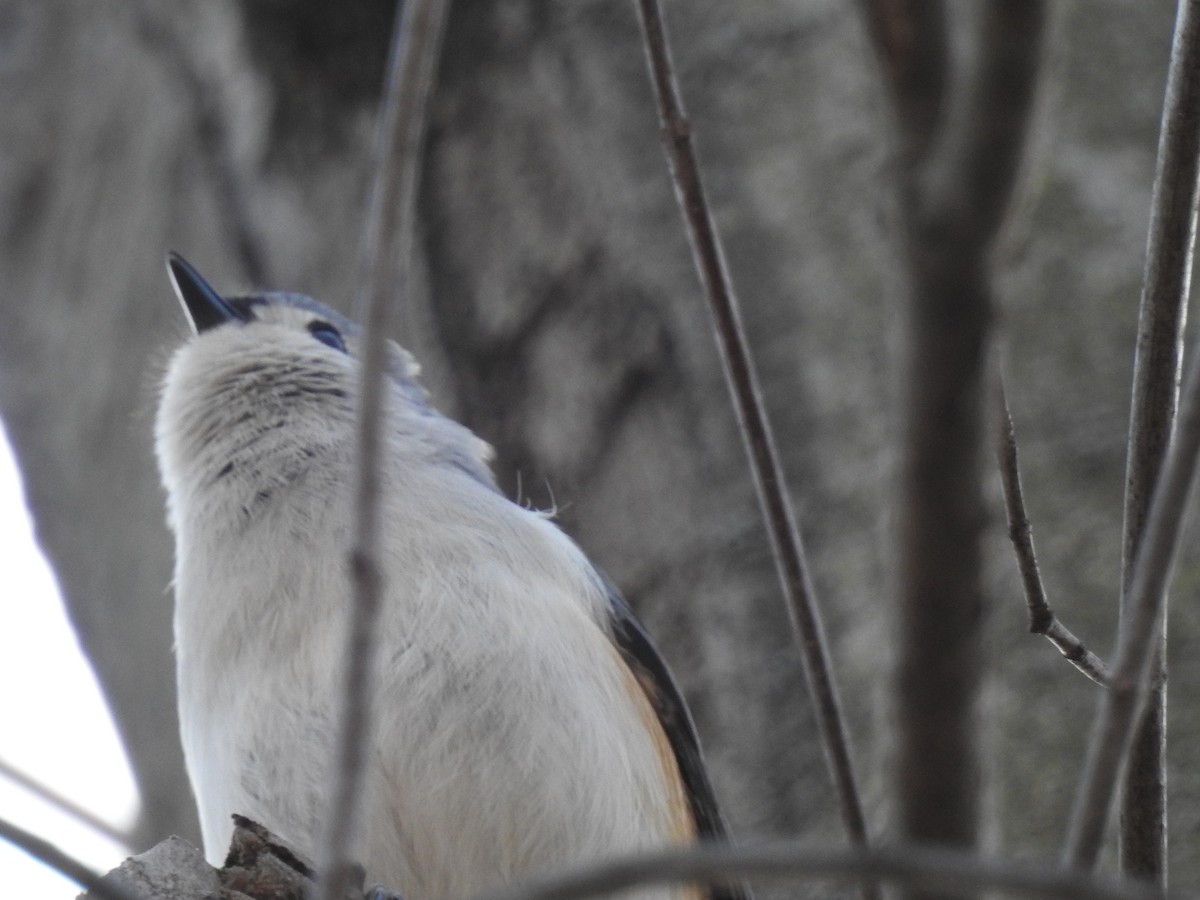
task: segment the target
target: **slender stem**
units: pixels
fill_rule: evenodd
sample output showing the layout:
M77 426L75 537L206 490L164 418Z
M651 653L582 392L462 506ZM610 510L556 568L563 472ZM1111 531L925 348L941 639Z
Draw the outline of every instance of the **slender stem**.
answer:
M1069 826L1064 862L1084 869L1093 866L1101 848L1115 781L1131 749L1135 714L1145 708L1135 760L1127 775L1122 854L1126 870L1165 884L1165 706L1161 692L1145 707L1142 702L1147 671L1157 655L1153 680L1160 692L1164 686L1165 593L1179 535L1183 504L1193 476L1196 447L1200 440L1200 426L1188 417L1200 418L1200 372L1192 362L1176 432L1172 439L1185 308L1190 284L1200 170L1200 0L1180 0L1167 84L1152 207L1136 360L1127 480L1122 613L1113 676L1114 690L1104 697Z
M14 767L6 761L0 759L0 775L85 825L99 834L128 847L132 837L128 832L118 828L66 797Z
M379 565L380 495L379 460L386 407L387 334L393 302L407 275L407 265L397 274L393 253L401 243L400 259L405 260L412 222L426 110L448 8L448 0L406 0L398 9L392 40L387 89L379 125L377 170L364 242L364 260L360 299L365 309L357 417L357 454L354 481L355 521L348 555L354 601L345 661L345 685L336 748L335 791L319 860L320 896L326 900L340 900L351 878L350 856L361 795L373 692L371 677L375 648L375 633L384 580Z
M1170 438L1176 409L1195 227L1198 167L1200 159L1200 80L1194 70L1198 63L1195 9L1191 3L1180 3L1160 137L1138 329L1126 479L1122 604L1124 611L1131 567L1142 535L1151 493ZM1120 833L1121 865L1127 874L1166 883L1166 617L1164 613L1153 667L1151 698L1142 716L1123 784Z
M1037 561L1030 525L1026 511L1020 477L1018 451L1013 423L1002 381L998 391L1000 421L998 455L1010 537L1022 579L1029 615L1029 629L1031 633L1044 635L1072 665L1088 678L1103 687L1109 682L1110 675L1103 661L1091 651L1059 620L1048 602Z
M1147 674L1157 643L1156 628L1165 605L1165 594L1182 534L1182 521L1200 453L1200 353L1195 353L1189 367L1175 432L1155 488L1132 569L1128 597L1113 664L1110 690L1103 695L1088 751L1070 822L1064 864L1084 869L1093 867L1099 854L1116 779L1130 747L1136 716L1147 694Z
M1155 900L1165 895L1144 883L1115 881L1030 863L987 860L965 853L919 846L823 850L802 848L793 842L774 841L743 847L712 845L608 861L579 871L519 884L480 896L477 900L579 900L591 896L613 896L632 887L675 882L726 884L745 878L849 881L877 887L884 882L927 890L956 891L976 896L995 889L1007 895L1058 900Z
M649 67L658 105L667 158L696 263L709 304L729 386L740 423L794 631L798 636L810 691L845 829L853 845L867 845L865 820L853 770L848 738L816 599L774 439L744 333L738 305L704 191L699 166L691 141L691 130L677 85L661 8L658 0L637 0Z
M88 900L138 900L138 894L130 888L114 883L51 843L0 817L0 839L18 847L30 856L73 881L88 892Z

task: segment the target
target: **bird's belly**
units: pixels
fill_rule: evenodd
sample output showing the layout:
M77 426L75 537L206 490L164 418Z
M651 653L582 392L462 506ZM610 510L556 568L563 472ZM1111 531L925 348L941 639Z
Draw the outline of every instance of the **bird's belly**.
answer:
M210 860L218 865L228 851L234 813L251 818L312 859L322 817L328 807L334 726L332 693L327 686L292 684L285 691L260 678L252 687L246 684L224 704L210 705L208 714L183 720L183 740L190 778L197 798L206 852Z
M414 900L472 896L491 887L610 856L674 843L670 788L664 785L664 766L643 723L617 685L607 683L582 660L535 658L464 673L448 666L430 666L425 677L384 691L392 700L382 712L374 744L379 749L366 818L374 830L363 837L367 870Z
M465 618L461 607L439 602L422 608L419 616L386 608L380 627L380 673L368 744L358 852L370 880L400 890L407 900L446 900L471 896L494 886L612 856L678 841L679 799L670 786L679 776L630 691L630 680L607 635L577 609L529 607L516 616L481 607ZM227 846L232 812L254 818L311 858L330 795L331 751L338 699L337 665L299 666L300 657L336 660L341 643L325 636L315 650L311 637L293 660L280 647L243 647L247 665L206 663L205 672L220 671L220 687L200 704L206 713L183 718L189 769L200 804L209 859L220 860ZM187 702L189 678L181 663L181 702Z

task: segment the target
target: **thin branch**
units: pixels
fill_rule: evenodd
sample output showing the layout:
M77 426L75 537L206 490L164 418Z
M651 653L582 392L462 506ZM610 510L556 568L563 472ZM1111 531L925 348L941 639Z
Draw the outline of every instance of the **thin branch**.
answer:
M17 847L35 859L63 875L89 892L89 900L139 900L136 893L120 885L105 880L103 876L51 843L0 817L0 839Z
M709 304L729 386L736 409L791 620L800 645L810 691L844 826L853 845L867 845L865 820L853 770L848 738L815 594L768 417L751 359L738 305L704 191L699 166L691 141L691 130L677 85L659 0L637 0L649 68L656 95L667 158L696 263Z
M1109 690L1104 694L1090 740L1069 826L1063 863L1079 869L1091 869L1100 853L1116 780L1132 743L1134 722L1146 695L1146 676L1156 642L1156 628L1166 600L1166 591L1182 534L1183 511L1192 488L1200 442L1200 356L1199 352L1190 363L1177 429L1158 480L1130 580L1127 609L1118 638Z
M387 334L392 306L408 275L407 252L411 233L427 106L449 5L448 0L408 0L398 6L393 34L386 93L379 123L376 175L363 245L363 271L359 306L364 307L364 345L361 358L356 436L357 452L353 494L355 517L348 556L354 597L346 657L346 679L336 749L336 788L319 861L319 896L327 900L341 898L352 876L350 854L362 789L364 759L372 709L374 641L383 584L379 561L379 460L386 402ZM397 273L395 253L398 247L402 270Z
M1151 215L1144 294L1139 329L1126 501L1124 597L1113 676L1114 688L1103 700L1069 826L1065 863L1082 868L1092 868L1099 853L1109 813L1114 782L1126 759L1132 743L1131 731L1142 708L1150 662L1163 645L1165 594L1180 534L1183 508L1193 477L1200 440L1200 369L1192 358L1175 435L1171 434L1185 303L1189 289L1200 173L1200 0L1180 0L1167 85ZM1149 795L1142 793L1140 802L1154 805L1155 824L1146 822L1133 867L1158 880L1164 880L1165 800L1154 787ZM1160 773L1163 734L1157 734L1141 757ZM1161 727L1160 715L1151 715L1144 720Z
M1200 351L1190 363L1176 431L1156 487L1134 563L1125 619L1120 630L1109 689L1103 696L1093 732L1087 744L1088 752L1069 825L1064 864L1082 869L1093 868L1101 847L1115 783L1130 747L1135 719L1147 692L1147 673L1156 643L1155 625L1159 622L1182 531L1182 521L1200 450Z
M998 456L1010 537L1018 563L1029 613L1029 629L1031 633L1043 635L1055 645L1062 655L1084 675L1101 686L1106 686L1110 677L1106 665L1061 623L1048 602L1038 566L1030 525L1025 507L1020 479L1018 452L1013 423L1002 380L998 390L1000 422Z
M1200 166L1200 18L1196 2L1181 2L1167 88L1152 201L1136 353L1126 488L1125 558L1126 582L1150 503L1150 496L1169 441L1177 404L1184 322L1190 284Z
M132 835L108 822L24 772L17 769L5 760L0 759L0 775L96 832L128 848Z
M1125 591L1148 509L1151 492L1171 434L1176 409L1195 226L1198 168L1200 157L1200 81L1194 70L1197 63L1195 14L1188 3L1180 3L1160 136L1139 320L1127 464L1123 558L1122 609L1126 608ZM1166 662L1166 619L1164 615L1153 668L1151 699L1141 720L1123 787L1120 842L1122 870L1145 879L1166 880L1166 723L1165 700Z
M610 896L633 887L676 882L727 884L744 878L826 880L848 881L877 887L884 882L929 890L976 892L998 890L1007 895L1058 900L1160 900L1166 895L1144 883L1115 881L1030 863L989 860L961 852L915 846L849 850L804 849L793 842L773 841L745 848L713 845L608 861L587 869L535 880L482 895L475 900L579 900L592 896Z

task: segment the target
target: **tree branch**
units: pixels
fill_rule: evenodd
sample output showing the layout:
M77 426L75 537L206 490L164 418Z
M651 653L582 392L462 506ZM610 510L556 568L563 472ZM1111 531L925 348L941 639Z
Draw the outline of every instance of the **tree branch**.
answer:
M1185 306L1190 284L1200 170L1200 1L1181 0L1178 9L1158 154L1137 349L1126 490L1122 615L1113 678L1115 690L1104 698L1069 828L1065 862L1081 868L1093 867L1103 839L1114 781L1129 752L1135 712L1141 708L1142 690L1152 658L1157 657L1153 682L1165 680L1162 651L1165 639L1165 593L1181 526L1182 506L1193 476L1196 448L1200 443L1200 425L1188 417L1200 418L1200 374L1193 358L1177 432L1172 440ZM1143 720L1136 760L1127 773L1123 862L1127 870L1162 882L1165 878L1165 707L1158 689Z
M379 458L386 402L387 334L393 302L408 275L407 257L425 126L425 115L448 8L448 0L408 0L398 6L393 34L386 93L379 121L376 175L364 239L360 304L365 310L356 429L357 451L354 481L355 518L348 557L353 593L353 606L345 664L345 688L337 741L334 797L319 857L320 897L331 900L341 897L351 878L350 852L362 787L364 756L372 706L375 634L383 582L379 561ZM396 273L394 251L400 246L401 272Z
M936 137L920 136L923 155L908 154L901 185L909 268L910 309L900 521L901 629L896 694L901 728L897 755L899 806L903 834L919 841L956 845L974 844L978 826L979 775L976 706L982 671L982 628L985 619L981 537L986 515L983 499L984 372L992 321L992 296L988 256L1015 180L1037 80L1043 13L1041 0L992 0L982 7L976 68L966 77L960 115L942 122ZM928 107L928 97L896 98L899 116ZM945 39L910 21L936 55ZM901 124L901 134L916 132L918 124Z
M580 900L588 896L609 895L638 886L684 882L722 884L744 879L819 879L856 882L876 887L885 882L929 890L976 892L997 889L1008 895L1059 900L1162 900L1163 892L1139 882L1122 883L1029 863L986 860L969 854L919 846L840 850L804 849L793 842L775 841L744 847L709 845L607 861L586 869L531 881L482 895L475 900Z
M998 390L1000 419L998 456L1010 537L1018 563L1029 613L1029 629L1031 633L1043 635L1055 645L1062 655L1084 675L1101 686L1106 686L1110 677L1106 665L1061 623L1048 602L1038 566L1031 530L1025 507L1020 479L1018 452L1013 423L1002 380Z
M1084 870L1093 867L1100 850L1115 782L1130 747L1135 716L1146 694L1148 669L1156 642L1155 628L1165 604L1165 595L1181 534L1182 518L1195 473L1200 444L1200 370L1198 353L1190 364L1176 431L1157 485L1133 567L1125 619L1120 630L1109 689L1102 698L1070 820L1064 863Z
M127 846L131 843L131 835L108 822L24 772L17 769L5 760L0 759L0 775L8 779L44 802L53 806L98 833L120 844Z
M866 825L855 780L848 737L813 586L771 428L751 358L736 297L704 191L700 169L691 140L691 129L676 82L661 6L657 0L638 0L648 64L658 104L665 151L695 260L707 298L728 384L732 395L793 628L800 645L809 688L845 829L853 845L867 845Z
M49 842L0 817L0 839L19 848L29 855L83 887L90 895L90 900L139 900L134 892L105 880L103 876Z
M1026 139L1040 68L1045 12L1045 0L989 0L981 13L979 57L974 75L968 81L964 115L946 122L944 134L926 172L920 174L924 188L918 209L926 222L950 225L953 230L946 236L950 244L982 256L987 253L1007 211Z
M1156 628L1166 600L1165 594L1181 538L1183 514L1195 475L1196 457L1200 452L1200 370L1198 353L1190 363L1176 430L1155 489L1130 580L1127 608L1118 638L1109 691L1105 692L1087 748L1087 755L1069 826L1063 864L1091 870L1100 852L1116 779L1129 750L1135 717L1146 695L1147 673L1156 643Z
M1176 407L1195 226L1198 165L1200 153L1200 79L1196 75L1196 16L1189 3L1180 3L1160 137L1138 329L1126 479L1122 596L1123 610L1130 571L1141 538L1152 489L1171 434ZM1166 722L1165 699L1166 665L1166 618L1164 614L1153 667L1151 699L1142 717L1123 785L1120 840L1122 867L1127 873L1162 882L1166 876Z

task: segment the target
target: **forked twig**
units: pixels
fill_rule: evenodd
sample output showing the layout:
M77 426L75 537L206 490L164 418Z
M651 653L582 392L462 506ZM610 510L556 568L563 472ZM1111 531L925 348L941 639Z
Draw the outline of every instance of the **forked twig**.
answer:
M1136 881L1120 882L1021 861L987 860L965 852L918 846L901 846L867 849L807 849L789 841L771 841L743 847L711 845L612 860L575 872L538 879L479 896L476 900L579 900L592 896L616 896L618 892L644 885L687 882L721 884L744 879L834 880L872 886L889 883L932 891L954 891L973 895L996 890L1006 895L1049 900L1162 900L1166 895L1151 886Z
M1013 423L1003 382L998 389L1000 426L999 431L998 456L1010 537L1018 563L1029 613L1029 629L1031 633L1044 635L1072 665L1088 678L1102 686L1108 685L1110 675L1103 661L1086 647L1058 618L1049 604L1039 570L1020 480L1018 452Z
M1191 273L1200 159L1200 80L1195 73L1198 65L1196 13L1193 4L1180 2L1159 141L1138 326L1127 457L1122 564L1122 617L1126 608L1126 592L1153 490L1173 429L1182 352L1182 340ZM1167 861L1166 722L1165 695L1167 626L1163 616L1151 677L1151 698L1141 719L1124 777L1121 806L1120 859L1124 872L1149 880L1165 881Z
M1125 619L1120 630L1110 680L1110 689L1103 695L1095 727L1087 745L1087 755L1070 822L1064 864L1085 870L1094 866L1100 850L1116 780L1129 749L1137 713L1146 695L1147 671L1155 643L1155 628L1165 604L1165 593L1182 533L1182 520L1200 452L1200 347L1189 365L1175 437L1160 474L1133 567Z
M103 876L48 841L35 835L0 817L0 839L11 844L82 887L89 893L89 900L139 900L137 893L120 885L104 880Z
M699 166L691 141L691 131L675 78L661 7L658 0L637 0L649 68L658 104L665 150L695 260L709 304L729 386L740 424L792 624L798 639L818 723L846 831L853 845L867 845L865 820L854 774L845 722L830 665L825 636L795 517L785 486L782 469L741 321L739 308L704 191Z
M449 0L406 0L398 8L393 34L386 92L379 123L376 172L363 247L363 266L360 296L365 313L357 411L357 449L354 482L354 519L349 556L353 593L353 610L345 662L345 685L336 748L335 793L318 863L320 898L340 900L351 878L349 854L360 801L366 738L370 724L375 636L383 579L379 564L379 456L385 408L387 333L392 303L407 274L407 264L397 273L393 253L400 245L400 259L407 260L426 111Z
M1145 691L1150 662L1163 637L1159 623L1182 524L1183 509L1193 479L1200 442L1200 369L1194 348L1173 437L1170 422L1175 400L1183 308L1189 290L1200 176L1200 0L1181 0L1178 7L1158 152L1138 342L1127 486L1124 596L1110 691L1103 698L1068 828L1064 863L1081 869L1094 866L1103 841L1116 780L1127 758ZM1151 837L1157 848L1142 847L1157 859L1151 877L1162 878L1163 808L1160 801ZM1149 753L1160 755L1162 735L1158 734Z

